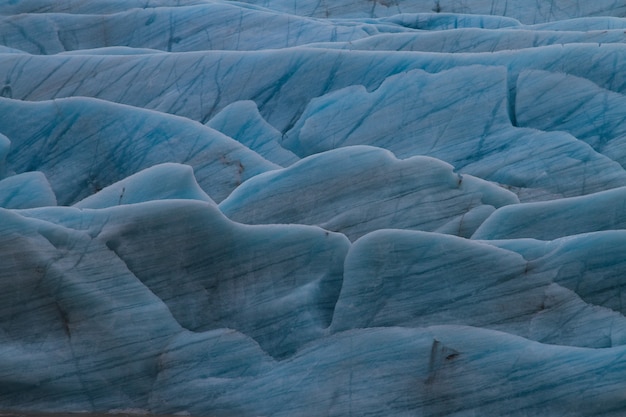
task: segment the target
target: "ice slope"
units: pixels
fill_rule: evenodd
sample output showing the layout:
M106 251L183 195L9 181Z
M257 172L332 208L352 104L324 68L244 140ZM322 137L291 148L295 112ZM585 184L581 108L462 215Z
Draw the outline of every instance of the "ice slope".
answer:
M459 54L395 53L296 48L259 52L225 52L123 56L56 56L44 57L8 55L0 63L0 75L6 79L3 91L14 98L36 100L71 95L86 95L169 112L205 122L227 105L235 101L254 99L264 119L280 130L287 130L298 122L313 97L351 85L347 91L352 91L362 85L377 95L384 80L396 73L399 78L408 76L402 73L416 67L439 74L448 69L455 72L471 71L469 65L478 64L497 67L492 71L501 71L498 98L501 102L493 128L507 127L511 136L505 145L498 145L499 137L495 137L494 149L514 153L509 158L518 159L519 174L511 172L508 161L499 154L473 155L481 142L479 138L464 160L457 161L444 157L445 149L433 154L468 173L519 188L529 189L530 198L542 195L546 198L578 195L624 185L623 170L615 163L569 135L517 129L515 117L516 78L521 71L534 68L565 72L587 79L607 89L619 92L624 90L624 80L617 69L624 58L625 47L618 45L578 45L552 46L495 53ZM450 120L442 120L428 114L423 121L431 120L434 131L444 131ZM446 96L438 95L432 98L442 110L456 104ZM561 175L584 175L584 181L553 181L557 172ZM467 117L476 111L484 121L485 110L466 102ZM511 145L523 146L525 140L531 141L525 154L509 149ZM561 149L571 147L572 159L559 158ZM468 168L472 158L482 158L479 165ZM535 156L531 152L539 150L537 142L546 147ZM479 132L490 133L488 122ZM358 126L358 119L344 121ZM459 152L455 145L450 152Z
M626 334L624 196L623 108L626 83L625 6L613 0L524 2L438 0L352 1L58 0L13 0L0 3L0 390L0 412L111 412L117 410L219 417L298 416L491 416L622 417L626 412L623 382Z
M246 147L216 131L190 120L89 98L69 98L61 100L34 102L0 99L0 130L11 142L6 162L9 169L15 172L41 171L47 176L60 204L72 204L128 176L157 164L168 162L182 163L192 166L198 183L213 200L220 201L242 182L257 174L277 167ZM66 169L66 164L71 164L72 170Z
M626 128L624 127L626 98L623 94L608 91L587 80L568 75L541 71L527 71L519 74L516 101L516 119L520 125L548 131L566 131L589 144L596 150L625 166L626 162Z
M128 10L113 14L87 14L43 13L0 16L0 44L34 54L53 54L65 51L116 46L138 47L174 52L200 50L232 49L237 50L284 48L315 42L356 40L377 32L376 26L365 23L335 23L291 16L266 10L246 9L228 2L208 2L202 5L183 7L157 7ZM28 34L35 29L40 35L34 38Z
M496 211L476 232L472 237L476 239L504 239L529 238L549 240L570 235L605 230L613 230L626 228L624 207L626 207L626 188L618 188L585 196L546 202L537 202L522 204Z
M33 171L11 176L0 181L0 207L15 209L22 209L43 206L55 206L57 203L56 197L45 175L41 172Z
M514 194L481 179L454 173L451 166L436 159L420 156L398 161L391 152L379 148L354 146L321 153L304 159L288 168L256 176L238 187L219 207L232 220L249 224L288 223L315 224L326 229L343 233L352 240L378 229L407 229L435 231L469 237L480 224L498 207L520 202Z
M133 204L155 200L186 199L212 202L211 198L203 191L197 183L193 172L193 168L187 165L171 163L166 163L153 166L123 179L87 197L72 206L79 208L103 208L127 204Z
M346 236L303 225L275 226L248 226L228 221L213 203L189 200L158 201L94 210L60 207L41 208L22 212L24 216L45 221L90 236L98 250L114 254L135 277L164 302L180 325L195 332L224 327L237 328L254 337L266 351L279 358L291 353L300 345L319 336L329 324L341 284L344 258L349 245ZM98 253L91 256L98 263Z
M219 51L125 56L75 55L34 56L23 54L5 54L0 64L3 96L23 100L42 100L72 96L93 97L174 114L205 122L233 101L252 100L256 102L263 117L281 132L288 130L297 120L311 99L351 85L363 85L371 92L390 76L414 69L421 69L430 73L471 65L501 66L506 68L509 105L512 111L515 95L515 81L521 71L533 69L565 73L587 79L606 89L620 93L626 91L626 79L619 68L626 58L626 46L619 44L561 44L542 47L492 53L461 54L406 52L390 53L383 51L349 51L302 47L265 51Z
M318 47L333 49L364 50L375 51L414 51L448 53L474 53L513 50L543 46L582 43L590 43L601 44L626 42L623 35L625 23L622 19L620 28L605 28L589 31L575 26L566 31L546 30L530 27L503 29L497 31L475 27L460 27L457 22L441 28L455 30L433 30L433 15L420 16L417 24L411 25L419 30L408 33L387 33L375 34L368 37L347 42L327 42L311 45Z
M608 280L608 275L620 276L624 274L624 262L611 251L603 253L593 248L622 247L626 242L626 234L622 232L583 235L575 239L556 240L547 245L535 247L534 259L529 259L509 247L499 248L488 244L435 233L388 230L371 233L355 242L346 258L343 287L334 314L331 332L338 332L353 328L401 326L406 327L424 327L436 324L462 324L504 331L546 343L590 347L608 347L626 344L626 320L608 294L593 294L586 287L601 292L598 275ZM575 270L575 263L588 266L578 270L575 285L566 271ZM593 274L593 264L600 264L604 269L603 274ZM566 251L576 252L575 258ZM585 247L586 251L573 248Z
M507 73L503 67L482 67L468 66L432 74L415 70L389 77L375 91L369 92L362 86L352 86L311 100L298 122L285 134L283 145L302 157L342 146L365 144L387 148L400 157L427 155L445 160L459 170L493 181L521 188L533 199L542 194L565 196L581 195L624 184L622 168L573 137L556 132L552 134L514 127L507 113L506 95ZM581 178L581 183L554 182L556 174ZM569 158L562 158L564 152Z
M227 135L235 139L256 152L268 160L282 166L288 166L300 159L296 155L281 146L282 134L272 126L264 120L260 114L256 105L253 101L248 100L246 101L237 101L227 106L219 113L208 121L206 125Z
M553 0L542 2L511 2L507 0L476 0L472 1L460 0L397 0L366 2L357 2L349 0L341 0L333 2L282 0L243 0L247 3L254 4L291 14L321 17L372 17L411 13L427 13L431 12L442 13L506 16L519 20L527 24L592 16L610 16L623 17L626 13L626 6L615 0L600 0L592 3L566 0Z

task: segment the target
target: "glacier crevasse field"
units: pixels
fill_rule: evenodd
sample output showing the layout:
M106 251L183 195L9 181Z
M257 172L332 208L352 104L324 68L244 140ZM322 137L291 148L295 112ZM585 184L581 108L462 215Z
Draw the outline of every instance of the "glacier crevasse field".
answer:
M621 1L393 0L9 0L0 3L0 409L9 412L132 412L224 417L493 416L620 417L626 415L626 6Z

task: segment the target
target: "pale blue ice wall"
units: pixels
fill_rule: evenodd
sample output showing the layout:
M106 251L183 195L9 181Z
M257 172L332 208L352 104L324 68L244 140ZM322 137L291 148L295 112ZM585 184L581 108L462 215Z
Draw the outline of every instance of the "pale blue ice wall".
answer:
M224 417L283 416L494 416L621 417L626 414L626 306L626 112L626 5L615 1L373 1L15 0L0 3L0 410L105 412L114 410Z

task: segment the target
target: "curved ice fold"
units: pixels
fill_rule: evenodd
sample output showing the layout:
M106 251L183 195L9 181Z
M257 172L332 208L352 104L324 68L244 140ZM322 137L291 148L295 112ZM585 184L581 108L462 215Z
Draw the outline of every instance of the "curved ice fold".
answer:
M105 188L94 194L72 205L78 208L103 208L118 205L139 203L152 200L171 199L189 199L212 202L211 198L200 188L195 179L192 167L173 163L167 163L154 166L141 171Z
M506 207L496 211L479 227L472 237L474 239L509 239L530 238L548 240L571 235L606 230L622 229L626 228L626 214L623 209L626 204L626 188L621 187L615 189L584 196L544 202L535 202Z
M616 305L606 303L608 296L593 295L585 290L586 284L599 290L601 286L591 268L577 271L578 284L574 284L565 272L574 258L565 252L565 248L603 246L625 241L625 233L581 237L575 241L557 241L543 247L539 259L527 260L519 253L507 247L499 248L483 243L434 233L389 230L372 233L356 241L347 255L342 289L335 310L331 331L336 332L354 328L395 326L418 327L440 324L461 324L500 330L546 343L590 347L609 347L626 343L626 319L621 312L609 310ZM593 250L586 252L576 249L577 261L586 265L603 262L605 270L613 268L615 278L623 273L624 264L621 259ZM554 264L560 264L563 269L554 269Z
M0 207L12 209L22 209L46 206L54 206L57 204L56 197L45 175L40 172L29 172L8 177L0 181Z
M420 156L399 160L390 152L382 149L364 146L353 146L326 152L306 158L288 168L256 176L239 187L218 206L227 216L236 221L252 224L283 223L298 223L318 225L326 229L343 233L353 240L374 230L388 228L440 231L469 237L478 225L498 207L519 202L515 195L495 185L471 176L454 173L451 166L433 158Z
M521 72L517 82L517 91L515 108L517 121L520 125L550 131L566 131L589 144L597 151L626 167L626 97L622 94L606 90L585 79L565 74L535 70Z
M43 172L50 182L60 205L72 204L128 176L157 164L169 162L182 163L192 166L198 183L213 200L220 201L242 182L257 174L277 167L246 147L214 130L184 118L88 98L70 98L43 102L30 102L0 99L0 131L11 139L11 148L7 157L8 167L18 173L36 170ZM71 164L72 169L66 169L67 164Z
M403 158L414 155L429 155L451 163L457 170L522 189L520 198L529 199L586 194L626 184L626 174L620 166L573 137L558 132L548 133L514 127L507 112L507 70L502 67L469 66L431 74L417 70L388 77L375 91L369 92L362 86L352 86L311 100L301 117L291 130L286 133L283 145L298 155L303 156L343 146L366 144L386 148ZM554 181L555 176L564 175L578 178L581 182Z
M270 371L253 378L214 379L203 375L199 368L179 367L194 383L187 390L180 384L160 381L151 400L152 407L162 413L170 413L182 410L195 414L210 407L218 415L258 416L267 415L284 417L305 414L314 409L320 415L343 416L353 414L377 416L400 415L515 415L521 413L536 415L618 416L625 404L622 397L625 347L601 350L544 345L504 333L461 326L435 326L426 328L412 329L394 327L346 331L315 342L290 359L279 363ZM578 391L579 384L587 388Z
M242 0L247 3L260 5L287 13L299 15L322 17L375 17L411 13L428 13L432 12L441 13L490 15L510 17L521 21L526 24L593 16L610 16L623 17L626 13L626 6L615 0L602 0L591 2L574 2L567 0L552 0L548 2L535 3L531 6L522 2L511 2L507 0L475 0L471 2L459 0L395 0L391 1L379 0L372 2L355 2L351 0L339 0L331 3L308 0Z
M26 216L80 231L97 239L99 249L115 255L129 271L165 303L181 326L192 331L203 331L226 327L238 329L252 337L273 356L284 357L305 343L321 336L329 324L342 281L343 261L350 242L342 235L311 226L291 225L248 226L232 222L223 215L214 204L191 200L160 200L99 210L82 210L62 207L37 209L21 212ZM95 254L93 260L97 265L98 259Z
M256 152L268 160L282 166L287 166L299 160L297 156L280 145L282 138L282 134L272 126L264 120L260 114L256 105L253 101L237 101L227 106L214 117L206 123L206 125L227 135L235 139Z

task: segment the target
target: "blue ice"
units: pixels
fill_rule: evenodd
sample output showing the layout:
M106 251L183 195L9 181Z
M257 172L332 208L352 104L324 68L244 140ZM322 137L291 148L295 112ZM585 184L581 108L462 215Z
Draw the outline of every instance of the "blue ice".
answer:
M626 6L617 0L533 2L432 0L355 1L245 0L15 0L0 2L0 409L9 412L126 412L226 417L491 416L621 417L625 414L626 278L626 112Z

